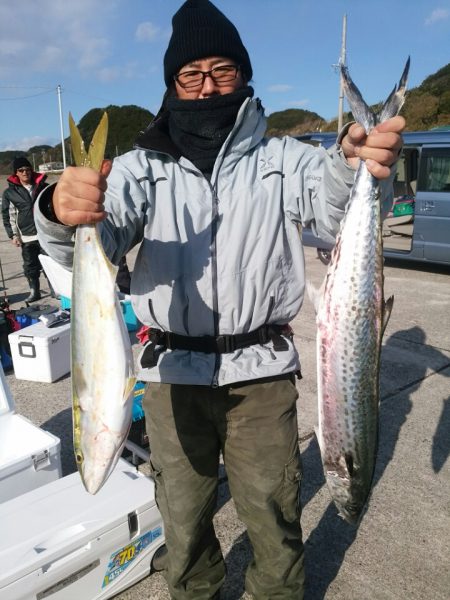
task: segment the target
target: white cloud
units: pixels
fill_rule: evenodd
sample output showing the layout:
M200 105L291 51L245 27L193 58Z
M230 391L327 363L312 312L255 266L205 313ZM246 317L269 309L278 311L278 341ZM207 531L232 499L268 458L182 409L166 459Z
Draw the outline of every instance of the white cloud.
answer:
M27 2L26 10L17 10L17 5L2 2L0 13L0 77L6 78L18 76L25 80L30 78L34 73L51 73L74 70L74 67L84 71L93 69L102 64L111 53L109 37L110 18L114 16L119 0L78 0L76 2L47 0L40 0L36 2ZM37 28L36 24L44 20L44 26Z
M141 71L138 66L134 61L123 66L118 66L104 67L98 70L98 74L99 80L105 83L109 83L118 80L142 78L143 76Z
M138 25L135 35L136 39L140 42L150 42L156 40L160 35L161 29L148 21L147 22L143 22Z
M450 16L450 10L438 8L433 10L431 14L427 17L425 21L425 25L431 25L437 22L445 20L449 18Z
M303 99L301 100L293 100L289 101L288 105L290 108L294 107L301 108L307 106L310 102L310 100L308 99Z
M0 145L0 151L13 150L17 150L28 151L28 149L35 146L44 145L54 146L62 140L51 137L34 136L15 140L9 140L3 141ZM38 156L36 156L36 160L40 160Z
M282 93L287 92L293 89L293 86L288 84L276 84L268 87L268 91L270 92L277 93Z

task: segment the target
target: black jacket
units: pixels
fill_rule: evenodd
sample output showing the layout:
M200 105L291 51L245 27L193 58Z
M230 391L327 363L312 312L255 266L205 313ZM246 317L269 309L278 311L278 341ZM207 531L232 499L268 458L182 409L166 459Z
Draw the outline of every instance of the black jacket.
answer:
M41 191L49 185L46 183L47 175L34 172L32 181L35 186L31 197L26 188L20 184L19 178L15 175L12 175L7 179L9 186L4 192L2 202L2 215L4 227L9 238L12 239L14 235L25 236L32 236L37 235L33 212L34 204Z

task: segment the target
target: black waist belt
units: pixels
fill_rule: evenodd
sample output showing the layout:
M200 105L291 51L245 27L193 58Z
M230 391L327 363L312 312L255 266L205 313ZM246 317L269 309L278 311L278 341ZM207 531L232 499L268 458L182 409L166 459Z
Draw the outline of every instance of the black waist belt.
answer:
M152 329L150 333L150 342L146 347L141 359L142 367L147 368L155 365L155 352L159 346L159 352L164 349L179 350L218 354L230 353L236 350L258 344L265 344L272 340L276 351L288 350L289 346L285 338L292 336L292 331L289 325L264 325L256 330L246 333L230 335L208 336L193 337Z
M255 344L265 344L272 340L278 339L286 328L285 326L273 325L265 325L251 332L231 335L207 336L193 337L180 335L169 332L162 332L166 347L169 349L176 349L207 353L213 353L217 354L230 353L238 349L245 348Z

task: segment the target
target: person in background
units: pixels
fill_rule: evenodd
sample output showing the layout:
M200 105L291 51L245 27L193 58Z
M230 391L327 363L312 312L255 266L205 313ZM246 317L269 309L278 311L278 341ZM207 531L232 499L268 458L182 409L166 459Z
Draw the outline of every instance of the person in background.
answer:
M131 278L131 274L127 262L125 255L121 259L118 266L119 268L117 274L116 280L116 284L119 290L123 294L128 295L130 294Z
M34 172L30 163L25 157L16 157L13 161L13 173L8 179L8 188L4 191L2 201L2 214L3 222L7 235L15 246L21 248L24 274L28 281L30 289L30 293L25 302L33 302L41 299L40 286L40 278L41 266L38 255L42 252L38 239L34 218L34 204L41 191L47 186L47 175Z
M301 365L289 326L302 305L305 282L304 254L296 224L311 226L320 237L332 240L338 231L360 159L364 159L370 172L380 180L382 208L386 214L392 203L392 182L405 122L401 116L385 122L368 135L356 124L346 125L332 149L315 148L290 137L265 139L266 121L261 101L253 97L251 60L236 27L208 0L186 0L172 18L173 30L164 59L165 96L159 114L138 138L134 150L103 165L101 174L86 168L67 168L56 187L42 192L36 214L40 240L52 258L69 267L72 259L71 241L77 224L98 222L105 251L115 265L137 244L141 244L131 276L131 298L136 315L150 330L150 339L140 355L138 379L149 382L144 404L151 448L151 467L156 486L156 499L164 520L167 551L165 574L173 600L202 600L219 598L226 565L212 524L218 492L219 457L223 456L229 487L240 519L245 523L254 554L246 574L246 590L257 600L302 600L304 592L303 548L300 521L300 495L301 466L298 435L295 376Z

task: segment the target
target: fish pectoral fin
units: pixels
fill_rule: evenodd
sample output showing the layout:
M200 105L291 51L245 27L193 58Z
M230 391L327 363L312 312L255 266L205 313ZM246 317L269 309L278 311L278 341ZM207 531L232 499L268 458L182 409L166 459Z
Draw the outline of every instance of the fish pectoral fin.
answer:
M321 299L323 295L324 290L326 281L326 278L325 278L320 288L315 287L310 280L306 280L306 286L307 294L310 300L314 307L316 315L317 315L319 308Z
M382 335L384 335L385 330L387 326L392 310L394 301L394 296L390 296L387 301L386 300L383 304L383 309L382 330Z
M125 405L133 393L136 382L136 378L135 377L131 377L127 379L124 389L123 394L123 404Z

